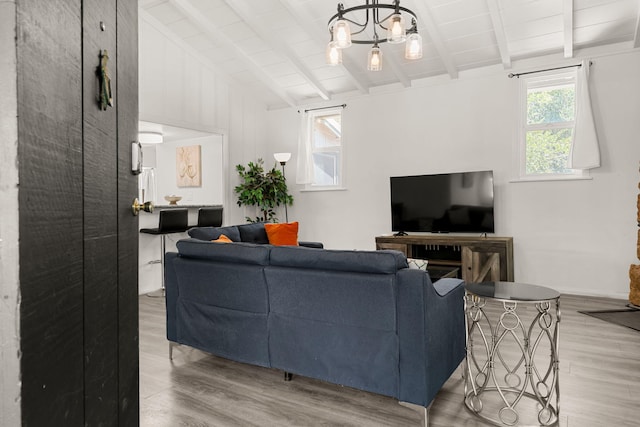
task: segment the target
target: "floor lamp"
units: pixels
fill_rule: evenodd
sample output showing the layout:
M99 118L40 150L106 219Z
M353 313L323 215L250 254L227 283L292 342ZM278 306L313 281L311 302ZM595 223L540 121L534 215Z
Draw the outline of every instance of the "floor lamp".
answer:
M283 178L285 179L285 184L286 182L285 169L285 165L287 161L291 159L291 153L274 153L274 156L275 160L279 162L282 167ZM285 200L285 219L288 224L288 217L287 204Z

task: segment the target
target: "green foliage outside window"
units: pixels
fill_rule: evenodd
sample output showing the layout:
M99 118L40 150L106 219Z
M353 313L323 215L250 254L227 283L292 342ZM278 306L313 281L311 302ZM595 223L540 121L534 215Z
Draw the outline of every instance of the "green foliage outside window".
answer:
M527 111L526 154L526 174L564 174L572 172L566 166L571 146L575 114L575 84L569 84L547 88L528 90L527 95Z
M572 129L563 128L565 129L544 130L527 132L526 139L526 174L555 174L568 173L572 170L566 167L570 150L572 137Z
M529 90L527 96L527 125L537 124L565 122L573 121L575 117L575 95L574 84L540 90Z

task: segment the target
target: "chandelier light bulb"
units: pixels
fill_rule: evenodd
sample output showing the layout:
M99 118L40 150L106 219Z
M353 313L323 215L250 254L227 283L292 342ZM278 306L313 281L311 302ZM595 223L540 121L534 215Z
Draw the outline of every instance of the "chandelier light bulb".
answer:
M336 42L332 41L328 43L326 51L326 63L329 65L334 66L338 65L342 63L342 50L338 47Z
M338 48L347 48L351 46L351 31L348 23L345 19L341 19L335 22L333 29L333 38L336 43Z
M411 60L418 59L422 58L423 53L422 44L422 37L417 33L411 33L407 38L405 48L405 58Z
M393 14L389 19L389 24L387 32L387 41L390 43L400 43L406 41L406 32L403 15L399 14Z
M382 70L382 53L378 45L374 45L369 53L368 67L367 67L369 71L378 71Z

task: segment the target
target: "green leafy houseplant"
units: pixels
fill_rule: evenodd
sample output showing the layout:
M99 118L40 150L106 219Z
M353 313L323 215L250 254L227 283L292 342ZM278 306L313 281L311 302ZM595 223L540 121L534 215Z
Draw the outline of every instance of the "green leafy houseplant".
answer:
M261 215L254 219L246 217L247 221L252 222L277 222L275 208L281 205L292 205L293 201L293 197L289 195L285 179L281 171L277 170L275 165L271 170L265 171L263 159L258 159L255 163L249 162L247 166L241 165L236 165L236 169L242 181L234 190L238 196L237 206L256 206L259 210Z

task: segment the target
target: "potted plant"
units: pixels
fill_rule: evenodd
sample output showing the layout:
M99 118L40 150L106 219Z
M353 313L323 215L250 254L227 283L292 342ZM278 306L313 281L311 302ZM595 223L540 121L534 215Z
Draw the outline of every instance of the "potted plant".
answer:
M284 176L281 171L277 170L275 165L271 170L265 171L263 159L258 159L255 163L249 162L247 166L241 165L236 165L236 169L242 181L234 190L238 196L237 206L256 206L261 214L254 219L246 217L247 221L252 222L278 222L275 209L281 205L292 205L293 201L293 197L289 194Z

